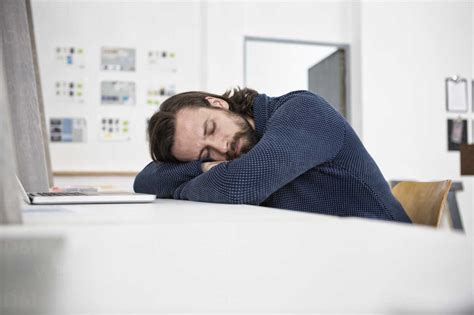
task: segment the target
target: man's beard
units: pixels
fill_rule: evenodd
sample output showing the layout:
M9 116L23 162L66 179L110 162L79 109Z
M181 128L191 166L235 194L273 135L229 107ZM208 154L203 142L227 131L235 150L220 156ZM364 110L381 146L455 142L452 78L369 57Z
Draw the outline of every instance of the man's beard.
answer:
M226 156L227 160L231 160L237 158L243 154L249 152L254 146L257 142L257 138L256 133L252 126L248 121L246 116L238 113L233 112L229 112L233 117L236 121L241 130L234 135L231 146L231 150L227 152ZM239 156L236 156L237 144L240 139L241 146Z

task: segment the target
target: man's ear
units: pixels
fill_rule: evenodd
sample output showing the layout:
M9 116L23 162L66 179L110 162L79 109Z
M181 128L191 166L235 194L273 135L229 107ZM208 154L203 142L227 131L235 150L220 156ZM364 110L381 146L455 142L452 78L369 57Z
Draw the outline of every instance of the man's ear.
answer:
M229 104L224 100L219 98L208 96L204 98L211 104L211 106L220 108L224 109L229 110Z

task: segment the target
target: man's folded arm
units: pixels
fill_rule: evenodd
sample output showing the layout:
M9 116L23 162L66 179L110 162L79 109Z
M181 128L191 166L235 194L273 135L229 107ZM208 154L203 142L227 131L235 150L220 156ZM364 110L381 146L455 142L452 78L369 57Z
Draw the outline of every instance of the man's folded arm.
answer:
M194 178L202 173L201 166L201 161L192 161L194 162L180 163L172 163L150 162L136 177L134 181L134 191L138 193L143 193L154 194L159 198L172 198L175 191L178 187Z
M174 193L174 198L198 201L257 205L261 203L276 191L313 167L329 161L335 157L342 147L344 141L345 127L343 118L337 114L332 109L328 110L328 104L321 98L315 98L303 96L292 99L274 113L267 125L267 130L259 142L249 152L238 159L221 163L210 170L191 180L182 184Z

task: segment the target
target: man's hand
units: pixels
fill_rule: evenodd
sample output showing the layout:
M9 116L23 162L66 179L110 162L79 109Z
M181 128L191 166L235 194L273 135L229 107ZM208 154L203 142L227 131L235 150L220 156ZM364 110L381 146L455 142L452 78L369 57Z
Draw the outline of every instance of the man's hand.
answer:
M202 171L205 172L209 171L211 168L225 161L214 161L210 162L205 162L201 164Z

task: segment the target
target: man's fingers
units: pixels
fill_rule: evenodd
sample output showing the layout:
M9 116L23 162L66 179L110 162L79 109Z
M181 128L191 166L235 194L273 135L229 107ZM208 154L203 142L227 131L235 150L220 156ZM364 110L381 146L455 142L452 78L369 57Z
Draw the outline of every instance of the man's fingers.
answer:
M202 163L202 168L203 172L207 172L208 171L213 167L225 161L214 161L212 162L206 162Z

